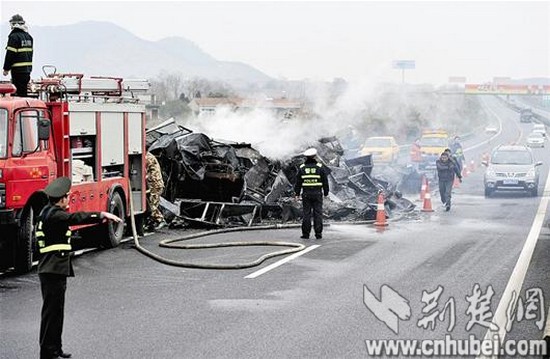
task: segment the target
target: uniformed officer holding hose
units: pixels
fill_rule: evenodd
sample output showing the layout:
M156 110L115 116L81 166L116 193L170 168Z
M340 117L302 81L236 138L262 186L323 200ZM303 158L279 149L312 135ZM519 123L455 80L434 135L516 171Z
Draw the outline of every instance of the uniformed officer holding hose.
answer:
M62 351L62 334L64 314L64 306L66 286L66 278L74 275L71 259L70 226L97 223L107 220L121 222L120 218L108 212L84 212L68 213L71 181L68 177L61 177L49 184L44 191L49 199L49 204L41 211L36 228L36 239L41 256L38 267L38 272L43 300L41 315L40 336L40 359L63 358L70 358L71 354Z

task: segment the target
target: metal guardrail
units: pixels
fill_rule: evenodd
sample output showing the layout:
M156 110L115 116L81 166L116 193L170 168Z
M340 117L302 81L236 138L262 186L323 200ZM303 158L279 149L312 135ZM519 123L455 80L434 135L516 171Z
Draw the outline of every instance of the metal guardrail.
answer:
M550 126L550 112L542 110L543 109L537 108L533 108L532 106L528 106L531 108L533 115L537 121L547 126ZM512 103L500 96L497 96L498 99L511 109L519 113L521 110L525 108L524 106L520 106L514 103Z

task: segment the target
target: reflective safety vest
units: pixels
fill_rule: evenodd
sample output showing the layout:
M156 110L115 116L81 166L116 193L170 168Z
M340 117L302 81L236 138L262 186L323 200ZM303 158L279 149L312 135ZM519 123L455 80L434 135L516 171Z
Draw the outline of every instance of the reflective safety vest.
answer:
M6 47L6 55L3 67L6 71L10 70L14 73L31 73L32 69L33 47L33 39L31 35L21 29L13 29L9 35L8 39L8 43Z
M314 165L307 164L302 164L300 167L302 174L301 173L302 185L304 187L322 187L321 174L322 163L317 163Z
M462 157L463 155L463 149L460 147L456 149L454 153L455 156L458 157Z
M43 221L50 215L53 208L50 207L49 209L43 211L37 224L35 234L40 254L46 253L54 251L71 251L72 249L70 242L71 237L72 233L70 229L65 232L65 243L53 243L51 238L45 234L43 226Z

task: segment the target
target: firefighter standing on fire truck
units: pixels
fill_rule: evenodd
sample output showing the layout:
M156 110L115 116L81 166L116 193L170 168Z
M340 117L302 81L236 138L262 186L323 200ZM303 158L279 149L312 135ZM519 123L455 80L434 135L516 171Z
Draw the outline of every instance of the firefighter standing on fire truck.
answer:
M321 239L323 227L322 215L323 195L326 197L329 193L329 187L327 175L327 169L315 159L317 152L316 148L310 148L303 153L306 158L305 163L300 165L295 188L295 193L298 197L302 192L303 216L301 230L302 228L302 239L308 239L311 231L311 217L313 212L314 233L317 239Z
M49 204L41 211L36 228L36 238L41 256L38 267L38 272L43 300L41 315L40 336L40 359L61 358L70 358L71 354L62 351L62 334L64 314L64 306L66 286L66 278L74 275L71 259L71 248L70 241L71 233L69 226L84 224L99 223L105 219L120 222L120 218L108 212L84 212L68 213L69 201L69 193L71 186L71 180L67 177L60 177L48 185L44 191L49 198Z
M16 96L27 97L27 87L30 80L30 76L32 69L33 45L33 38L28 32L27 26L22 16L16 13L9 21L11 29L6 48L6 54L3 69L3 75L6 77L11 70L12 82L17 89Z

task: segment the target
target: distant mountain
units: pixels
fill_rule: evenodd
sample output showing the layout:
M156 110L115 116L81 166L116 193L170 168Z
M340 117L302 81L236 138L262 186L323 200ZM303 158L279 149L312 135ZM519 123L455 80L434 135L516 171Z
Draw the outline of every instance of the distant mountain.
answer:
M194 43L182 37L170 37L155 42L142 39L113 23L89 21L71 25L57 26L36 26L29 30L35 41L33 78L42 75L41 65L51 64L56 66L59 72L72 72L83 73L88 76L115 76L139 78L152 78L163 72L173 73L178 72L185 78L201 77L212 80L220 80L232 83L254 83L272 80L269 76L246 64L238 62L219 61L203 51ZM2 26L2 38L6 39L10 29L6 26Z

